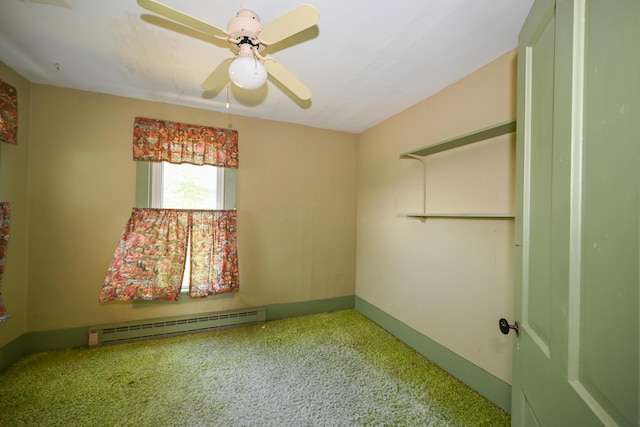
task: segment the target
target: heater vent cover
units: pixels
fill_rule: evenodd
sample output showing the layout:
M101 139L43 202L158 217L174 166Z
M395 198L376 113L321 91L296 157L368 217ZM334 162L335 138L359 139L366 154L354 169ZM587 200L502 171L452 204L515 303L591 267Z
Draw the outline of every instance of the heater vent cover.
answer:
M117 324L96 326L89 328L89 346L101 345L135 341L186 334L190 333L249 325L264 322L266 318L266 309L260 308L247 310L200 314L160 319L146 320Z

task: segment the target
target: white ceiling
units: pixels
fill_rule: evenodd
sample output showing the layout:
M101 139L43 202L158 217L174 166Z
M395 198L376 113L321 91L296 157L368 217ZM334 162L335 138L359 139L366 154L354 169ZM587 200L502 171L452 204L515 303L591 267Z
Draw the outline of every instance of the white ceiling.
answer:
M359 133L432 95L516 47L518 33L534 0L302 0L314 4L320 15L319 24L266 50L310 88L313 94L310 101L301 101L271 80L261 89L251 92L232 87L229 93L230 110L226 109L227 89L212 98L200 88L200 84L221 61L231 55L228 45L201 33L159 17L143 9L133 0L0 0L0 60L32 82L155 101L348 132ZM169 6L223 29L239 9L253 9L265 24L299 5L301 0L158 0Z

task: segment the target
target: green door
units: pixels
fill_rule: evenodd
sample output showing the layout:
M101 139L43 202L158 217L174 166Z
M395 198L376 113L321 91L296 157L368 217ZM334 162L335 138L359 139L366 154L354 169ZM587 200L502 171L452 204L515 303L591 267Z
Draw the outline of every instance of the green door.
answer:
M514 339L514 358L512 418L514 426L640 426L639 370L640 186L640 0L536 0L520 34L518 52L517 198L515 319L520 325L519 337Z

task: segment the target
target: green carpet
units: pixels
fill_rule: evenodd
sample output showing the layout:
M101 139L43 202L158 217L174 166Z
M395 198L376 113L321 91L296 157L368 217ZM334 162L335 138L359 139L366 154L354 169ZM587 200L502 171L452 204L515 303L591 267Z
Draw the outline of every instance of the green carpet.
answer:
M408 426L509 426L509 415L446 373L354 310L338 312L274 321L252 326L127 344L37 353L22 358L0 375L0 426Z

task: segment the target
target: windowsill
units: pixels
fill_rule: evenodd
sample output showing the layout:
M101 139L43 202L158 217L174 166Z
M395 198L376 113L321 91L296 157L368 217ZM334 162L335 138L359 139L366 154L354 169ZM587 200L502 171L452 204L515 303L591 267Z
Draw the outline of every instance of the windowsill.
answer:
M216 295L213 295L201 298L189 298L187 294L183 294L177 301L171 301L163 299L149 300L136 300L132 301L134 307L141 307L160 304L178 304L198 302L205 301L209 301L213 299L221 299L232 298L237 292L228 292L220 294Z

